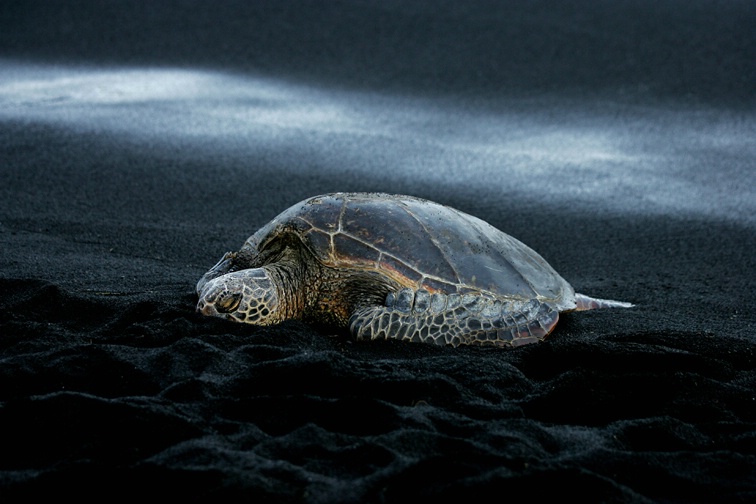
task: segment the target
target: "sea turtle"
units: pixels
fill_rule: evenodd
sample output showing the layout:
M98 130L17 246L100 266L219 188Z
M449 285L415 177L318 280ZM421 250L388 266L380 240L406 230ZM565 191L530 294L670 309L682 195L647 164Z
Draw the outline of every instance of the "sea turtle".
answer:
M323 325L345 327L358 339L394 339L456 345L460 344L514 346L540 341L554 329L560 312L609 307L629 307L629 303L591 298L577 293L541 256L524 244L476 217L437 203L410 196L369 193L336 193L312 197L289 208L246 240L239 252L229 252L197 282L198 310L202 314L258 325L276 324L290 318Z

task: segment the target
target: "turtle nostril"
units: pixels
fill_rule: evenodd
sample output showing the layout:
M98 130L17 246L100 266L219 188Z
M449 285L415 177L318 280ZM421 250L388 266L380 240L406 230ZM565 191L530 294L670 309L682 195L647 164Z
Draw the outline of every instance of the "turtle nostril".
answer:
M239 306L242 296L240 293L227 293L219 297L221 298L216 301L215 306L216 310L220 313L228 313L232 312Z

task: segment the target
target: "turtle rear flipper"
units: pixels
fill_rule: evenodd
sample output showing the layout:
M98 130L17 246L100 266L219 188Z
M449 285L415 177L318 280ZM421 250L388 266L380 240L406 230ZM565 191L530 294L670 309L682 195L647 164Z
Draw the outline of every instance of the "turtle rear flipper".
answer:
M583 311L595 309L612 308L629 308L635 306L631 303L605 299L593 298L582 294L576 293L575 296L575 301L577 305L574 311Z
M397 339L406 341L434 343L440 345L450 344L456 346L461 344L507 346L517 346L542 340L554 329L559 317L558 311L549 304L533 300L505 302L479 294L431 294L424 290L415 291L407 288L388 296L385 305L366 307L358 310L351 316L349 324L351 333L358 339Z

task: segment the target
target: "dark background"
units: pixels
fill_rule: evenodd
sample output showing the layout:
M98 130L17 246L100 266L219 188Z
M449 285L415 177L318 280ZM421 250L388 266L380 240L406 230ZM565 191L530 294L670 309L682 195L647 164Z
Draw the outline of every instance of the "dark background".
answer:
M49 494L133 498L155 491L188 501L218 499L330 502L379 502L421 496L524 498L566 497L605 502L746 502L756 498L756 319L754 309L756 224L755 7L750 1L316 2L42 1L2 2L0 25L0 498L6 502ZM477 215L534 247L582 293L634 302L636 308L567 314L546 342L508 351L350 340L347 334L323 334L295 321L268 328L234 325L196 315L194 285L203 272L279 212L307 196L332 191L389 191L427 197Z

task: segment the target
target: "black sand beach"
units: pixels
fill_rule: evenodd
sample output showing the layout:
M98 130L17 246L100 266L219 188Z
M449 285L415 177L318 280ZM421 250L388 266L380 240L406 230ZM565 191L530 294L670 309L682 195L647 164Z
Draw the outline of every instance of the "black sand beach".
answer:
M754 2L744 1L333 2L52 1L4 1L0 16L0 502L16 502L49 495L104 499L165 495L179 502L390 502L419 497L524 501L570 496L584 502L752 502L756 497L756 123ZM566 314L545 342L509 350L352 341L347 334L325 334L296 321L265 328L237 325L195 314L195 283L208 268L281 211L308 196L335 191L381 191L425 197L476 215L535 248L581 293L635 303L635 308Z

